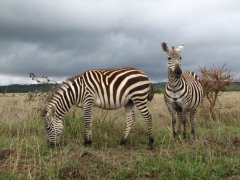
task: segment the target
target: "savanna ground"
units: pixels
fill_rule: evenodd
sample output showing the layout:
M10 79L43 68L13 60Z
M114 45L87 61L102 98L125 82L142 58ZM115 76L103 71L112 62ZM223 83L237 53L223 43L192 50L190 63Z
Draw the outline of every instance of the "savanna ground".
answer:
M83 147L83 125L82 110L73 107L70 112L65 118L64 145L54 148L49 148L46 142L46 132L44 128L44 121L41 119L39 111L42 106L40 99L29 104L26 95L22 94L9 94L0 96L0 179L232 179L240 179L240 92L230 92L222 94L219 100L217 108L217 118L214 120L210 118L206 100L200 108L197 115L196 128L197 138L195 142L183 143L180 138L175 142L172 137L170 117L164 103L162 94L156 94L154 99L149 105L153 118L155 145L154 150L148 150L147 145L148 141L146 124L137 110L135 111L136 117L136 121L130 134L129 139L129 143L125 146L119 146L119 142L122 136L125 126L125 114L123 109L114 111L106 111L95 108L94 112L93 131L93 143L91 147ZM188 123L188 134L190 134L190 128Z

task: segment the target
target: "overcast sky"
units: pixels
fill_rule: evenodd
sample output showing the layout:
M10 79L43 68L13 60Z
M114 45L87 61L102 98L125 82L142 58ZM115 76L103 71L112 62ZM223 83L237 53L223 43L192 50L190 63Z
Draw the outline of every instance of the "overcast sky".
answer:
M74 0L0 0L0 85L17 83L21 84L32 83L29 77L30 72L51 77L54 80L63 80L70 76L79 74L89 69L134 66L145 72L153 82L165 81L167 77L166 56L160 48L161 41L166 41L171 47L183 42L185 46L182 52L182 69L199 72L199 66L219 66L226 63L229 69L240 79L240 0L203 0L199 1L187 0Z

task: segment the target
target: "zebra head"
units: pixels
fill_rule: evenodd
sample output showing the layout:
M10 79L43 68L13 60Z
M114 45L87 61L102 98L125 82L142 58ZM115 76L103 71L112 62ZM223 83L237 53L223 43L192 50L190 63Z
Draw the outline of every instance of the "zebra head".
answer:
M168 59L168 65L169 73L173 75L176 78L180 78L182 74L181 65L181 61L182 57L181 57L180 53L183 48L183 44L180 44L176 49L173 47L170 49L168 48L167 43L163 42L161 44L162 49L167 53Z
M44 114L45 122L45 126L47 131L48 137L48 144L52 146L55 146L59 144L60 142L60 138L63 131L63 126L62 121L57 119L56 116L56 108L54 107L49 107L45 109Z

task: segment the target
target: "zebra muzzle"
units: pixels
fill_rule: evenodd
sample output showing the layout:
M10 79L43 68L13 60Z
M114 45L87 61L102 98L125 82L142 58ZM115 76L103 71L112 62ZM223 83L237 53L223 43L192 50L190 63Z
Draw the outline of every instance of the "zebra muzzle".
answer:
M180 67L178 66L176 66L175 70L174 68L174 73L176 77L180 77L182 75L182 71Z

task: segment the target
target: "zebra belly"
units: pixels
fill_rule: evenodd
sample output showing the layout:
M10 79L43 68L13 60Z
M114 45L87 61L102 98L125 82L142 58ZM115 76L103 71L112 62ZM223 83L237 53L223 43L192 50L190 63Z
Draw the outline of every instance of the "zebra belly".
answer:
M94 106L99 108L109 110L113 110L118 109L126 105L129 100L125 100L122 104L117 103L117 104L113 102L109 101L111 102L101 100L100 98L96 98L95 101L95 102Z

